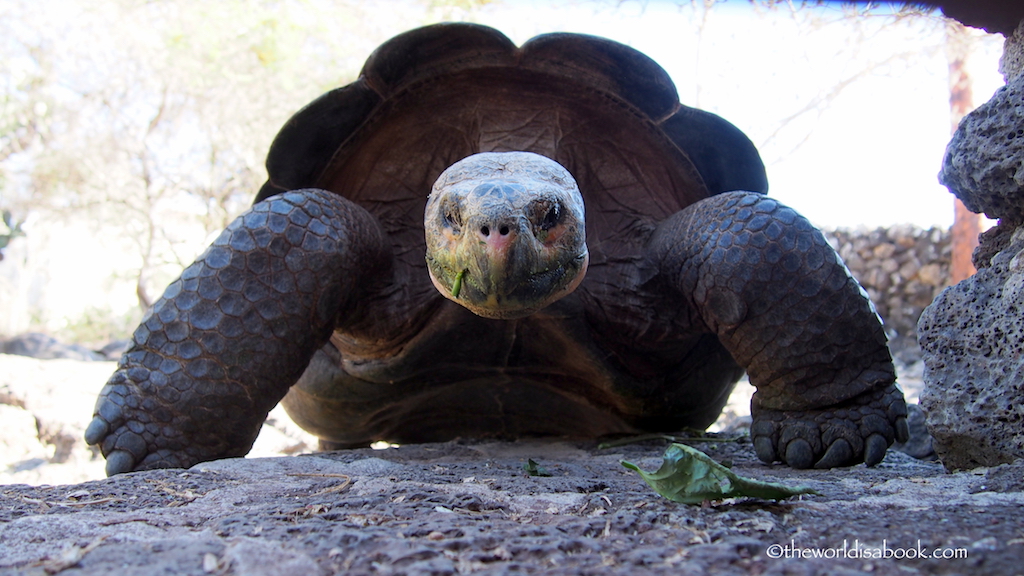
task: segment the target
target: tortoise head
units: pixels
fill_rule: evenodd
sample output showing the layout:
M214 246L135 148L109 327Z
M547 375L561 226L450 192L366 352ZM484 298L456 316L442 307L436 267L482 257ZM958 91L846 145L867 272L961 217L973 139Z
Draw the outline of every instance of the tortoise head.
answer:
M443 295L482 317L501 319L523 318L572 292L584 277L589 259L586 243L583 200L575 180L560 164L543 156L526 152L476 154L456 162L441 174L434 185L425 208L426 259L432 282Z

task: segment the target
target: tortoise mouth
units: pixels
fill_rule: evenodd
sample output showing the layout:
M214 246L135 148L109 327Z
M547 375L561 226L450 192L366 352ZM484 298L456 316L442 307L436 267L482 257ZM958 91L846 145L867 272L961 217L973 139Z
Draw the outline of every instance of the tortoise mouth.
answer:
M428 255L427 260L431 280L441 294L482 317L493 319L513 319L525 317L543 308L573 291L584 278L589 262L589 253L585 250L579 254L546 270L504 278L506 280L517 277L522 279L495 283L487 274L475 273L472 268L464 267L456 269Z

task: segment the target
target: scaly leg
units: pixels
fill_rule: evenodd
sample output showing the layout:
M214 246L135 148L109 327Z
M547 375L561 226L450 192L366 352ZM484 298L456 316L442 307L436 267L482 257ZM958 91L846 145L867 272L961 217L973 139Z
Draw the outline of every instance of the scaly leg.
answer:
M664 279L679 291L709 332L715 333L758 388L750 405L754 421L751 429L756 453L765 462L780 460L796 468L843 466L862 462L873 465L882 460L889 444L907 438L906 409L902 394L895 385L895 374L882 326L871 303L821 233L795 211L764 195L747 192L731 192L707 198L667 219L656 232L650 245Z
M387 239L373 215L335 194L310 188L275 196L257 204L230 224L208 249L169 286L134 333L132 346L121 358L116 371L101 392L85 435L87 443L99 445L107 460L107 475L136 470L170 467L187 467L202 461L247 454L267 414L303 372L315 350L323 345L370 285L384 276L390 261Z

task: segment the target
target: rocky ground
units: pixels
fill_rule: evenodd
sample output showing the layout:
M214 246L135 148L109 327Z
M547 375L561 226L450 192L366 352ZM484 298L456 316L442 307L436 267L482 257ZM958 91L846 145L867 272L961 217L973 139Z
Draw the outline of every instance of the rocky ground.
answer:
M31 359L0 354L0 542L0 574L293 574L618 573L831 574L1015 574L1024 555L1024 464L949 474L938 465L891 451L882 465L826 471L795 471L758 462L747 439L696 445L739 473L759 479L809 486L821 493L776 503L742 498L701 506L678 505L659 496L619 462L627 459L650 471L658 467L665 443L655 442L602 450L591 442L460 442L286 456L311 450L313 442L280 414L273 413L253 453L277 457L225 460L185 470L149 471L102 480L102 461L79 440L97 391L112 370L113 363ZM720 425L741 429L749 390L740 389ZM532 476L523 467L531 458L552 475ZM913 378L903 377L911 395L917 392Z

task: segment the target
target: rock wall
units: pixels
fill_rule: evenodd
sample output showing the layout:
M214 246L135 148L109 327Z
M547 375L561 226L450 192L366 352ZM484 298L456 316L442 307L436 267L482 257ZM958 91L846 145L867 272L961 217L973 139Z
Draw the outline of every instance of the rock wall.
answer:
M843 259L855 277L867 291L883 321L893 354L904 364L912 364L922 358L917 342L917 323L923 311L948 284L950 274L951 252L949 229L931 228L925 229L910 225L900 225L888 228L823 230L824 234Z

